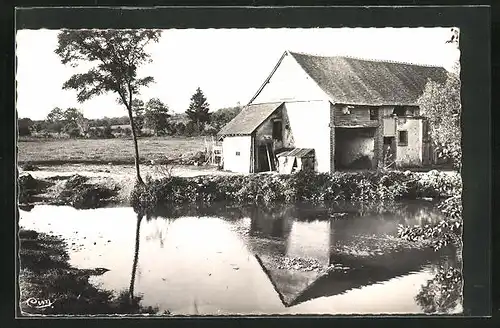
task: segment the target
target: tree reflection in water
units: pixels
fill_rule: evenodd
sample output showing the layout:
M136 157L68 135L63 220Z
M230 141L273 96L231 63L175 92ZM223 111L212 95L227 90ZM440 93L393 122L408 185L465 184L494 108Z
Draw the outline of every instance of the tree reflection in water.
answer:
M136 234L135 243L135 247L133 265L132 269L130 285L129 290L129 298L131 303L133 302L134 298L134 289L136 273L137 269L138 259L140 240L140 227L143 216L139 213L137 216Z

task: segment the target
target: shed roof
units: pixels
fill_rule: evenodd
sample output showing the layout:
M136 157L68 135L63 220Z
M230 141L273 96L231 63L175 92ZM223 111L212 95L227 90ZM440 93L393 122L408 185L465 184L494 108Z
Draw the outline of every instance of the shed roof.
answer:
M278 157L295 157L300 158L313 157L314 155L314 149L306 148L292 148L294 149L286 150L275 155Z
M283 103L281 102L277 102L275 103L253 104L247 106L232 120L226 125L221 130L218 134L219 136L234 135L247 135L251 134Z
M417 65L406 63L360 59L340 56L326 57L292 52L288 52L304 70L334 102L339 103L377 106L384 105L415 105L423 92L428 79L443 83L448 75L443 67Z

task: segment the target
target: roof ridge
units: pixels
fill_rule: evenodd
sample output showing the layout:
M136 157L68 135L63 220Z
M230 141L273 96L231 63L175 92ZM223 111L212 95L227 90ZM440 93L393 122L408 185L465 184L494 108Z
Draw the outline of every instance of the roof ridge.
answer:
M399 61L386 59L369 59L352 56L338 56L340 57L353 59L358 60L369 61L376 62L389 63L402 64L415 66L426 67L442 68L444 67L438 65L424 64L419 64L412 62Z
M284 102L285 101L269 101L265 102L262 102L250 103L242 107L248 107L254 105L258 105L275 104L280 104Z
M355 56L345 55L336 55L330 56L303 52L291 51L287 50L287 52L293 55L294 54L309 56L313 57L332 58L343 58L352 59L371 62L377 62L386 63L401 64L414 66L427 67L440 68L444 68L444 67L437 65L423 64L419 64L410 62L400 61L385 59L377 59L363 58Z

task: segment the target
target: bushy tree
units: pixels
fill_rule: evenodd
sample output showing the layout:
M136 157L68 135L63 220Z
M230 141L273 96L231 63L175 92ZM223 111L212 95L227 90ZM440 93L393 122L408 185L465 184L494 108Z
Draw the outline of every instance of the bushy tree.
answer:
M242 106L238 105L234 107L222 108L218 110L211 114L211 123L213 127L217 130L217 133L219 131L236 116L241 112Z
M128 127L124 129L124 134L126 137L130 137L132 134L131 128Z
M114 138L114 135L113 135L111 126L109 122L107 120L102 130L103 139L104 138L108 139L110 138Z
M63 112L63 116L66 123L74 122L76 124L78 120L84 117L83 113L79 109L75 108L68 108Z
M48 124L48 129L51 131L59 134L63 131L64 127L64 112L61 108L57 107L55 107L47 116L46 120Z
M64 112L61 108L57 107L56 107L52 110L51 110L47 116L46 120L49 122L62 121L64 120Z
M34 121L32 127L32 131L36 132L37 133L41 132L47 128L47 122L43 120L41 121Z
M182 122L177 122L175 125L175 130L177 135L184 135L186 130L186 124L185 124Z
M79 109L73 108L68 108L63 112L64 132L68 134L71 137L79 137L83 131L80 126L84 119L84 115Z
M462 152L461 145L461 128L460 119L461 113L460 90L460 80L458 75L454 73L449 73L446 82L442 83L431 81L428 82L422 95L418 101L421 109L421 113L428 118L429 124L429 133L439 157L445 159L451 160L456 168L460 168Z
M32 120L29 118L23 118L18 120L18 132L19 136L30 136L34 124Z
M139 29L137 30L64 30L58 34L58 46L55 52L60 58L62 63L77 67L81 62L94 64L86 73L77 73L64 83L63 89L73 89L77 91L77 101L83 102L91 98L109 92L117 93L120 102L127 110L132 131L135 152L134 156L137 180L140 184L144 184L140 174L138 145L134 125L132 100L138 95L141 88L150 84L155 80L150 76L139 78L137 72L139 67L151 61L150 54L144 49L149 42L158 42L161 35L161 30L151 30Z
M75 126L66 126L65 128L65 132L67 133L70 138L76 138L81 137L81 131L79 127Z
M189 136L198 136L203 132L204 128L204 127L199 125L192 121L190 121L185 125L184 134L184 135Z
M198 126L198 131L202 131L205 124L210 122L209 104L201 89L198 87L196 91L191 98L191 101L189 107L186 111L186 113L191 122L192 122Z
M145 122L147 127L153 130L156 136L166 133L168 128L170 115L168 106L163 103L160 99L156 98L151 98L146 104Z

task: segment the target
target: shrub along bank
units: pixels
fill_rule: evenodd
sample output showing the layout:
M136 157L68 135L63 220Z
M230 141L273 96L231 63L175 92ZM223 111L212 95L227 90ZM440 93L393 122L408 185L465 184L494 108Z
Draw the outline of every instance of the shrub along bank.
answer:
M264 174L229 176L169 177L154 180L146 178L146 185L134 188L131 197L131 203L136 211L141 211L171 204L193 203L194 202L206 204L217 202L225 202L241 204L257 203L261 204L307 202L318 203L323 202L348 201L364 203L385 203L399 200L425 198L447 198L461 192L461 177L457 174L449 174L437 171L432 171L425 173L419 173L395 171L369 171L367 172L337 172L330 174L326 174L310 172L301 172L290 175Z

